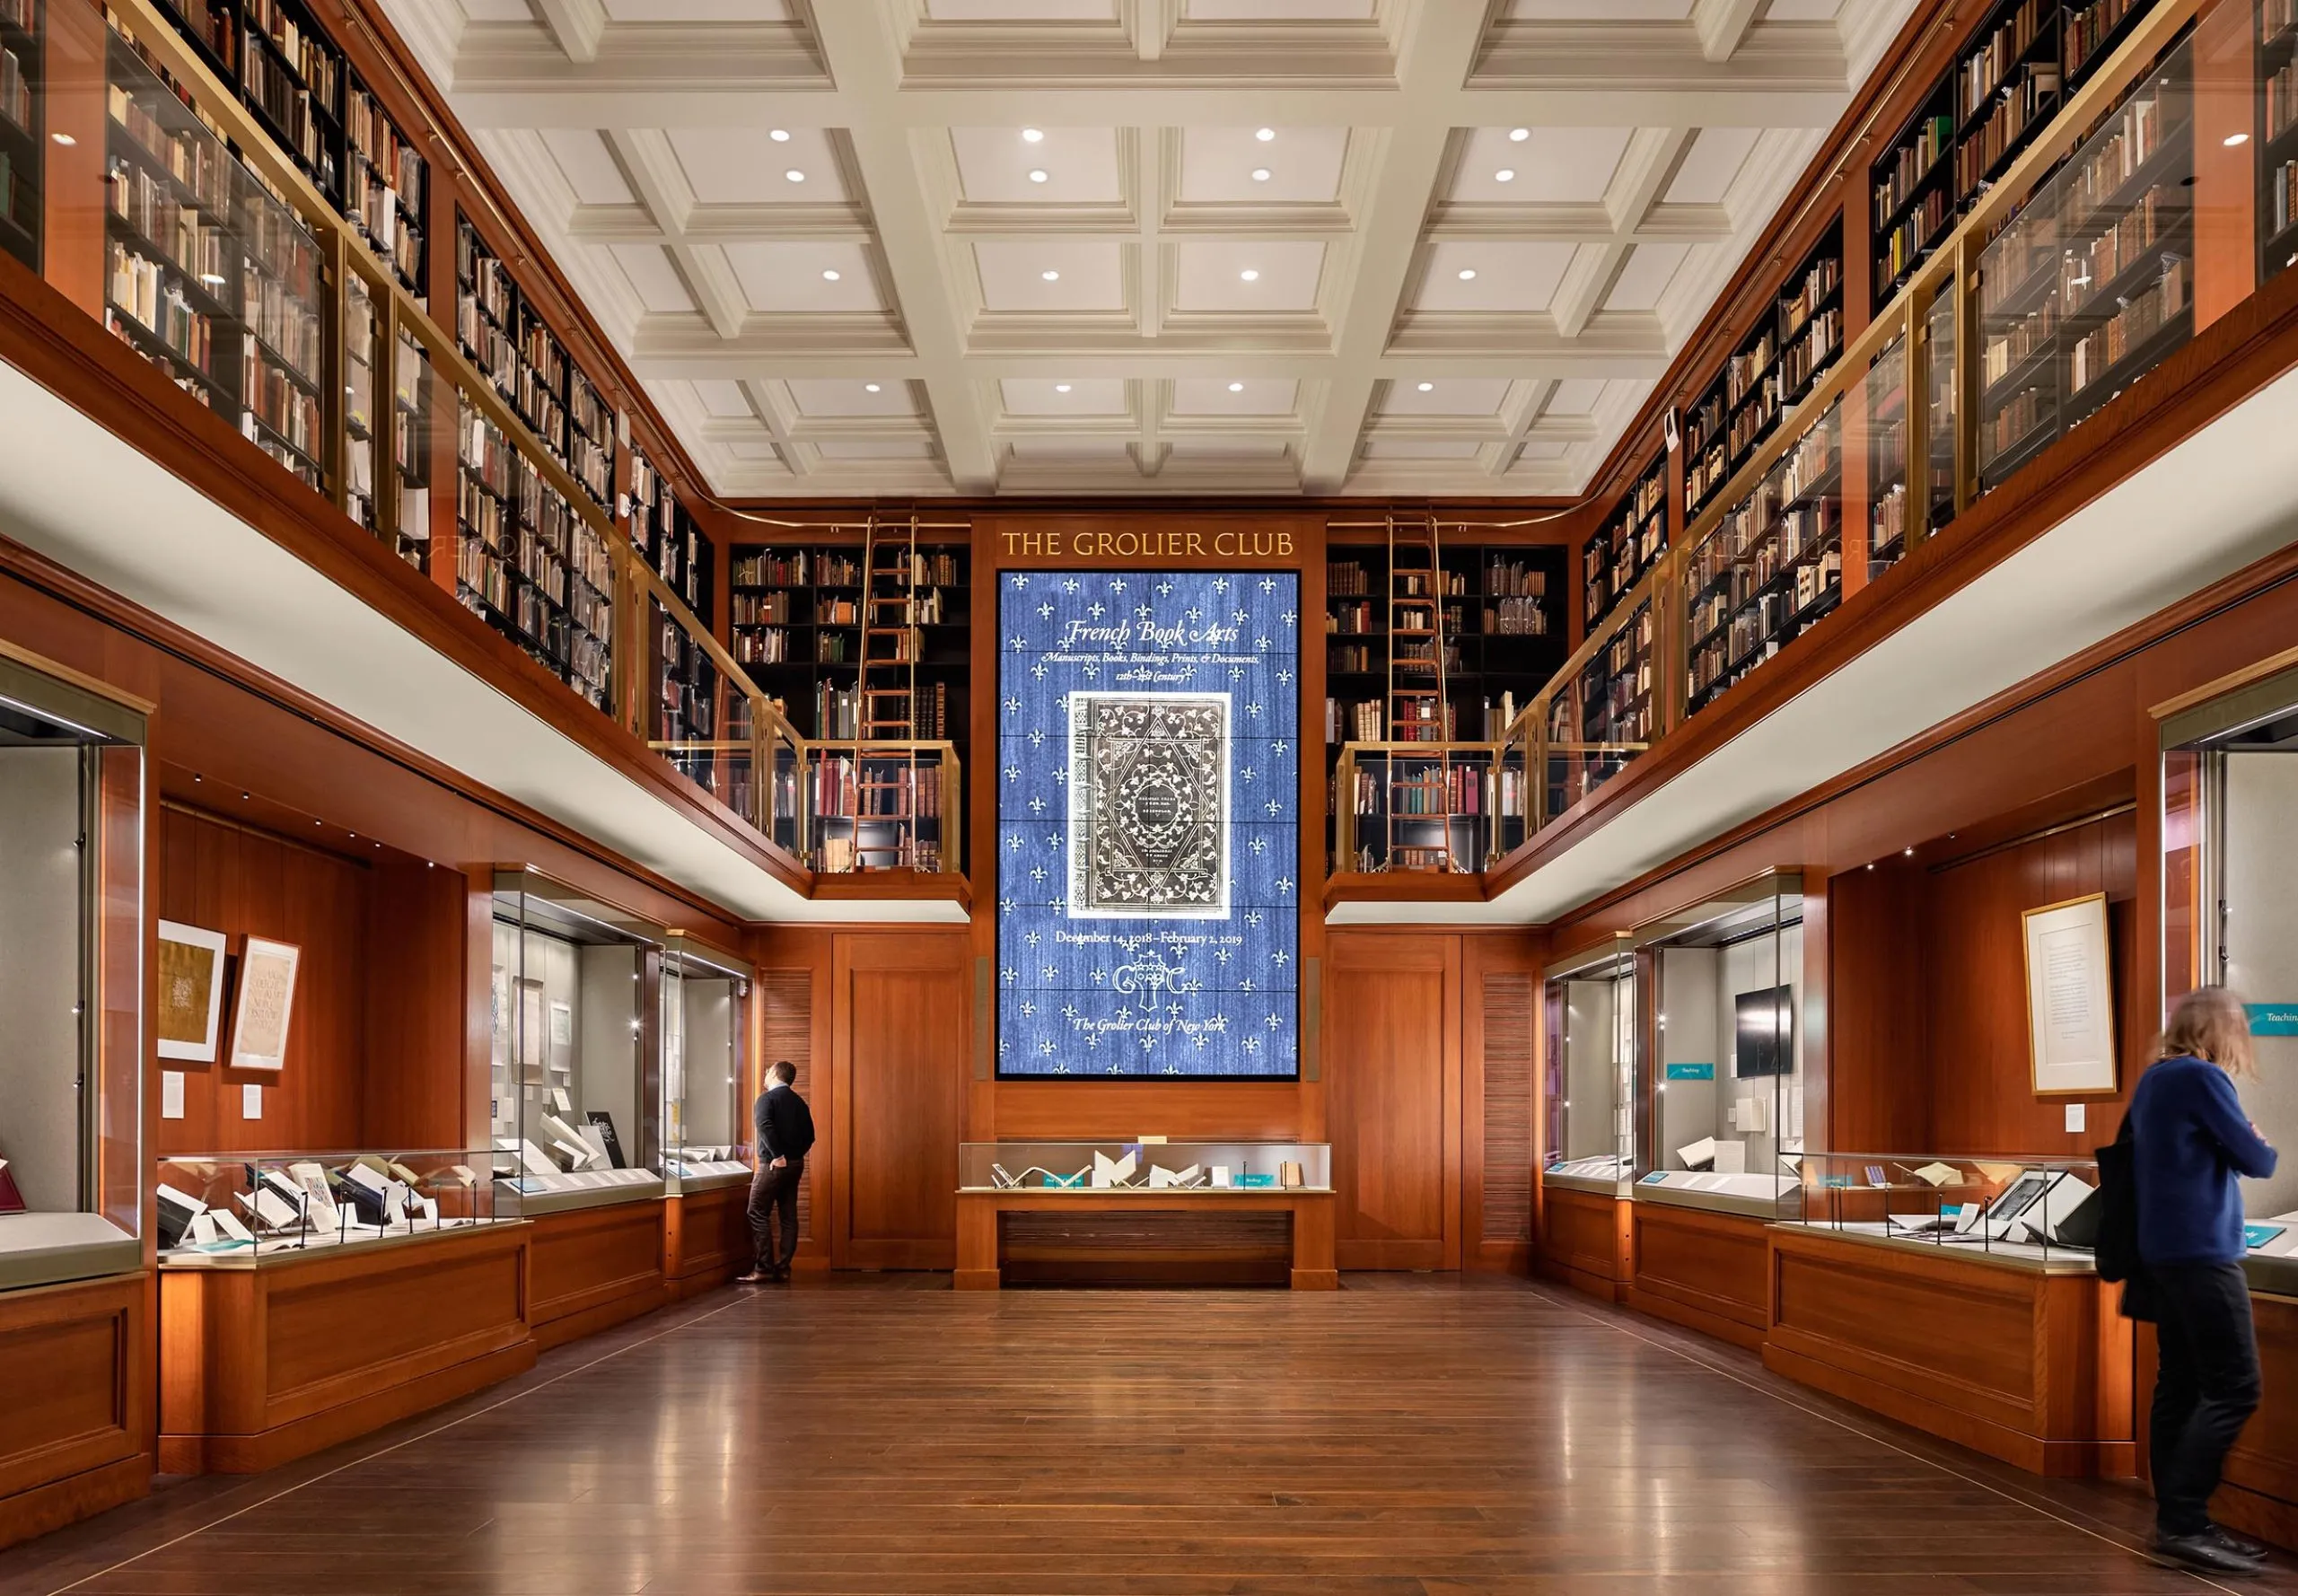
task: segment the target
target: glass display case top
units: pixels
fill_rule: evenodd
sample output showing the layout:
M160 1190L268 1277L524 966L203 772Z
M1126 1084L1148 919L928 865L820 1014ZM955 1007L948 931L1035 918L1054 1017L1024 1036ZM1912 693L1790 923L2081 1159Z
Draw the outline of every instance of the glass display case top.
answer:
M664 1172L672 1191L690 1190L746 1179L753 1173L750 1108L746 1097L749 1070L747 1036L753 970L748 963L684 934L671 934L663 954L661 992L662 1057Z
M504 1196L517 1210L530 1214L660 1196L663 1192L660 1010L664 932L531 871L505 871L496 877L492 972L493 1049L491 1113L493 1149L511 1162L503 1175Z
M1802 904L1800 876L1773 873L1715 899L1649 924L1637 932L1638 960L1651 984L1651 1037L1638 1054L1638 1135L1635 1194L1642 1198L1769 1216L1791 1207L1802 1183L1796 1160L1802 1148Z
M500 1179L511 1173L511 1161L487 1149L403 1152L191 1154L160 1160L155 1198L160 1261L163 1267L253 1267L268 1259L390 1241L417 1241L504 1222L513 1216L499 1201Z
M966 1191L1029 1190L1095 1192L1127 1191L1158 1195L1263 1190L1330 1190L1329 1144L1191 1139L1149 1141L1118 1139L1097 1141L1020 1141L960 1144L960 1188Z
M1631 939L1622 934L1592 953L1583 953L1550 967L1546 975L1545 998L1547 1045L1543 1092L1546 1125L1544 1182L1597 1192L1623 1195L1633 1174L1636 1141L1633 1083L1638 1040L1636 968Z
M145 717L130 708L12 659L0 658L0 840L9 864L0 873L0 985L8 998L8 1047L0 1049L0 1290L136 1270L143 1266L143 1082Z
M1802 1216L1783 1222L1889 1245L1928 1248L2000 1263L2057 1271L2089 1271L2101 1210L2096 1197L2099 1167L2092 1160L1845 1153L1796 1154Z

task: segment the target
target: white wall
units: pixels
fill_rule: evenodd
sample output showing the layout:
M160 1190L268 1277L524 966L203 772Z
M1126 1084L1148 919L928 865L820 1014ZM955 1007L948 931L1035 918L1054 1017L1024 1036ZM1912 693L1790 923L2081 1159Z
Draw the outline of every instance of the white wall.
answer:
M77 1080L81 1065L79 1022L73 1010L81 998L82 909L80 848L80 752L79 749L0 749L0 1150L31 1212L67 1212L78 1210L81 1136Z
M2227 756L2223 880L2226 982L2249 1003L2298 1004L2298 754L2237 753ZM2245 1106L2260 1129L2284 1153L2281 1169L2271 1181L2243 1183L2247 1213L2256 1217L2298 1210L2298 1038L2257 1038L2258 1080L2236 1083Z
M1615 1036L1619 1016L1617 1006L1625 988L1609 980L1566 982L1566 1081L1569 1108L1565 1122L1564 1158L1574 1160L1614 1152L1614 1116L1622 1104L1616 1103Z

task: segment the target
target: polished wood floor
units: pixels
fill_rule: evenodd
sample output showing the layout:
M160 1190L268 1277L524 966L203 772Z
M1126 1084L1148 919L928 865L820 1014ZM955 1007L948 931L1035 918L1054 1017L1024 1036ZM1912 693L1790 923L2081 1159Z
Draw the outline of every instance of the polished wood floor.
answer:
M1265 1594L1268 1596L2130 1596L2212 1588L2134 1556L2148 1504L2129 1486L2047 1485L1778 1383L1741 1355L1525 1283L1353 1276L1343 1293L948 1292L944 1276L886 1276L715 1295L548 1355L534 1373L421 1420L266 1477L179 1482L147 1501L0 1557L0 1592L140 1596L762 1596L770 1592ZM2280 1574L2242 1589L2297 1592Z

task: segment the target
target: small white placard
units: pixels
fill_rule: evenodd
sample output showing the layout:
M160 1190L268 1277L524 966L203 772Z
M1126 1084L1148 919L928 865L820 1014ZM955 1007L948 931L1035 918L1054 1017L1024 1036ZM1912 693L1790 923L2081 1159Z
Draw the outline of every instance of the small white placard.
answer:
M263 1088L260 1084L250 1083L242 1086L242 1097L241 1114L244 1120L260 1120L263 1116Z
M2083 1133L2086 1127L2086 1105L2079 1101L2065 1105L2065 1127L2067 1133Z
M163 1071L162 1074L162 1116L163 1119L180 1120L186 1117L186 1082L184 1071Z

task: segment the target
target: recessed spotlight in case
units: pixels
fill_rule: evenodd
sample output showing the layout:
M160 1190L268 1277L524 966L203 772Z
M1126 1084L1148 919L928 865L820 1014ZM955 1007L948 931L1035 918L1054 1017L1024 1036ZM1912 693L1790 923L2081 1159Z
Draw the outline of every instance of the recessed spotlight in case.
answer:
M1269 169L1264 168L1259 168L1252 170L1251 176L1252 180L1258 182L1266 182L1270 180L1272 174Z
M805 180L805 175L803 171L796 169L788 169L785 174L786 180L794 183L803 183Z
M2227 147L2238 147L2249 142L2250 135L2246 132L2236 132L2226 136L2223 140L2223 145Z
M1048 269L1040 273L1042 280L1048 282L1054 282L1058 280L1060 275L1057 270Z
M1519 127L1511 130L1508 136L1512 142L1522 143L1530 137L1530 128Z
M791 135L786 129L779 128L770 129L769 137L773 142L781 143L790 142Z
M1034 127L1026 127L1021 131L1024 142L1034 145L1042 141L1044 136L1041 130Z
M1276 136L1276 130L1272 127L1264 127L1258 129L1255 136L1258 140L1264 143L1273 141Z
M1259 270L1252 268L1245 268L1239 273L1241 280L1249 283L1257 281L1259 276Z
M66 132L56 132L51 135L53 142L61 147L73 147L76 143L75 136Z
M840 280L841 275L837 269L825 269L821 274L823 280L829 282L837 282Z
M1048 173L1041 169L1033 169L1027 174L1031 182L1042 184L1048 180Z
M1516 174L1513 169L1503 168L1495 172L1495 180L1501 183L1512 182L1514 179Z
M1245 385L1241 381L1232 381L1228 384L1228 390L1232 393L1242 393Z
M1425 393L1433 391L1434 385L1432 381L1421 381L1417 386L1417 391Z
M1073 385L1066 382L1054 384L1054 391L1057 394L1066 394L1072 391Z
M1458 274L1459 280L1465 281L1470 281L1475 279L1478 274L1474 268L1461 268Z
M869 382L864 384L865 393L875 394L881 392L881 385L876 382Z

